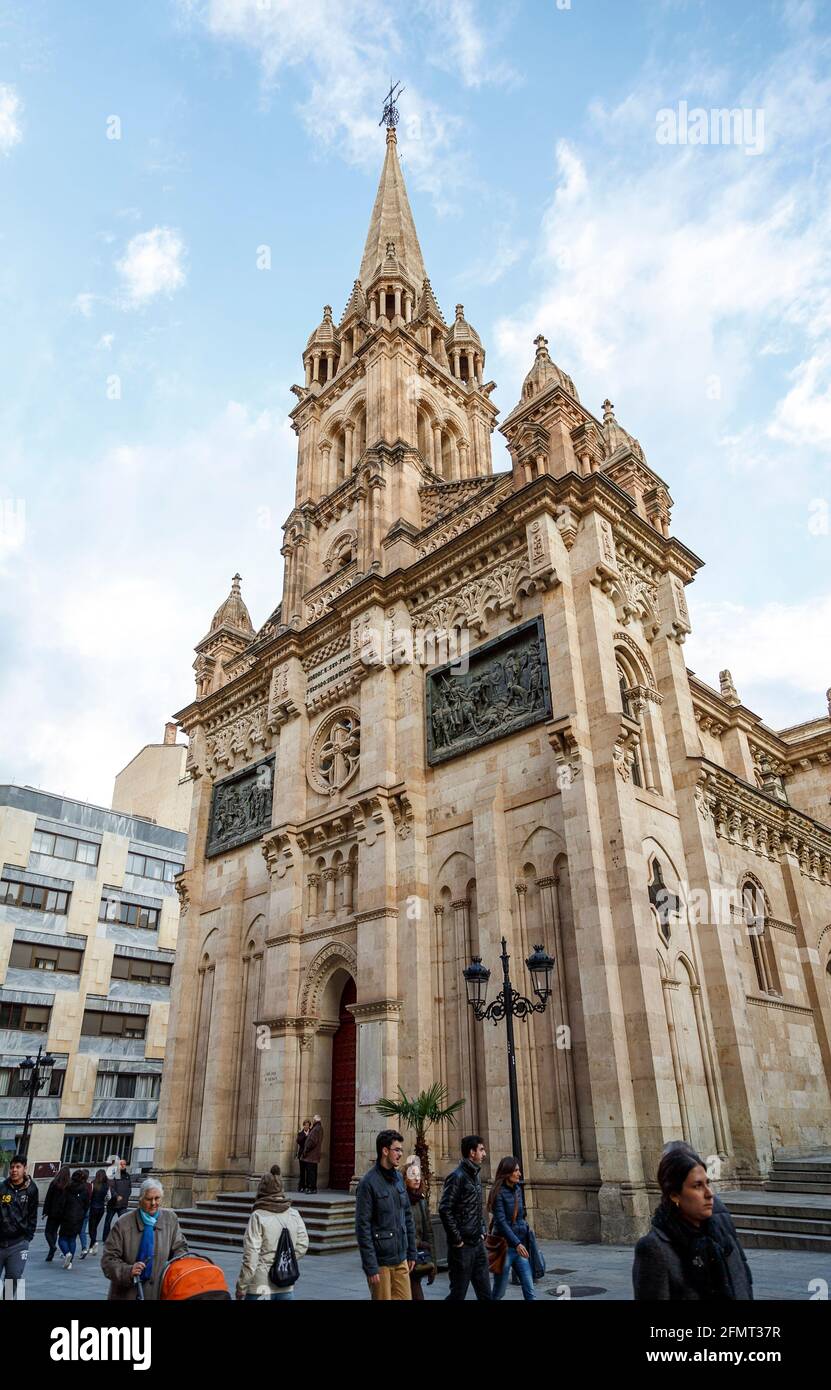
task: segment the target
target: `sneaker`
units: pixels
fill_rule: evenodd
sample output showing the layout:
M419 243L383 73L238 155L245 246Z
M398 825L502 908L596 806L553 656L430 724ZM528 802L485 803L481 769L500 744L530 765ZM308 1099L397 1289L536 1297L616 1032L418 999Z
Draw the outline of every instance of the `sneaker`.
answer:
M96 1241L91 1245L86 1253L93 1255L97 1254L98 1246L98 1242Z
M86 1248L81 1251L79 1258L83 1261L87 1256L90 1249Z
M66 1271L72 1268L73 1258L71 1254L67 1254L64 1259L63 1263L63 1267Z

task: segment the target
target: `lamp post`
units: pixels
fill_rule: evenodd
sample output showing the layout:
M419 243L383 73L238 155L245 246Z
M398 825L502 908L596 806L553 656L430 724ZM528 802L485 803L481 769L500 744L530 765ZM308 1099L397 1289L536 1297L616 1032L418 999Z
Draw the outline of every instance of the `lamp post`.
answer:
M35 1097L48 1088L56 1059L48 1051L44 1056L42 1045L39 1046L36 1058L27 1056L18 1066L21 1087L28 1096L28 1102L20 1148L20 1152L23 1158L27 1158L33 1105Z
M521 995L513 988L509 975L509 959L506 940L503 935L501 957L503 972L503 989L490 1005L486 1005L487 991L491 972L482 963L481 957L474 956L470 965L464 969L463 974L466 984L468 1001L478 1021L490 1020L495 1025L504 1018L506 1022L506 1031L509 1095L513 1153L522 1168L522 1146L519 1113L513 1018L517 1017L525 1021L531 1013L544 1013L552 991L550 983L555 964L554 960L541 945L536 945L525 963L534 983L534 991L539 1002L535 1002Z

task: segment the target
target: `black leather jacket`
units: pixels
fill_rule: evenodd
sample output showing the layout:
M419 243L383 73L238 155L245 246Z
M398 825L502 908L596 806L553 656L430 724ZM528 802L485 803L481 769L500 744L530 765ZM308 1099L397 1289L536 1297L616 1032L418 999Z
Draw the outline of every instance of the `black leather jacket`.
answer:
M38 1204L38 1187L28 1176L23 1184L15 1188L9 1178L0 1183L0 1247L6 1247L22 1241L31 1241L35 1234Z
M485 1232L483 1216L480 1168L468 1159L463 1159L459 1165L445 1180L443 1193L439 1205L439 1215L445 1229L450 1247L478 1244Z

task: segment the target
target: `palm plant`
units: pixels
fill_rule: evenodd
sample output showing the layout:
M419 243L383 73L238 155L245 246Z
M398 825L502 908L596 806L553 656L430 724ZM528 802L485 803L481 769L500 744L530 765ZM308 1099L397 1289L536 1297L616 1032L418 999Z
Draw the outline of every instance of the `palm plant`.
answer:
M398 1099L381 1098L376 1105L377 1112L386 1117L397 1119L402 1126L413 1130L416 1136L414 1151L420 1162L425 1195L429 1197L430 1179L429 1148L426 1138L426 1133L430 1125L445 1121L455 1125L455 1114L465 1103L464 1098L448 1104L446 1087L440 1083L436 1083L428 1089L411 1098L406 1095L400 1086Z

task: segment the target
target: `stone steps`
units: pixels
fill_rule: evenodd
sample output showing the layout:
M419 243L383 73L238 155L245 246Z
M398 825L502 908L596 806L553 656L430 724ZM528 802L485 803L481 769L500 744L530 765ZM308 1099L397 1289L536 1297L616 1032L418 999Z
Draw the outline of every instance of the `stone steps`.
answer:
M245 1229L254 1204L255 1192L224 1192L211 1200L197 1200L193 1207L177 1211L182 1230L191 1245L197 1248L242 1248ZM309 1254L329 1254L356 1249L354 1229L354 1198L344 1193L295 1194L288 1192L287 1196L302 1217L309 1234Z
M780 1159L775 1160L765 1185L765 1190L769 1192L798 1193L814 1195L831 1195L831 1157L815 1157Z
M831 1254L831 1183L824 1179L826 1173L831 1179L831 1165L815 1160L790 1160L787 1168L794 1167L820 1178L818 1182L783 1182L778 1175L785 1166L781 1161L774 1164L773 1180L766 1183L763 1191L746 1190L720 1193L732 1216L741 1242L746 1248L794 1250Z

